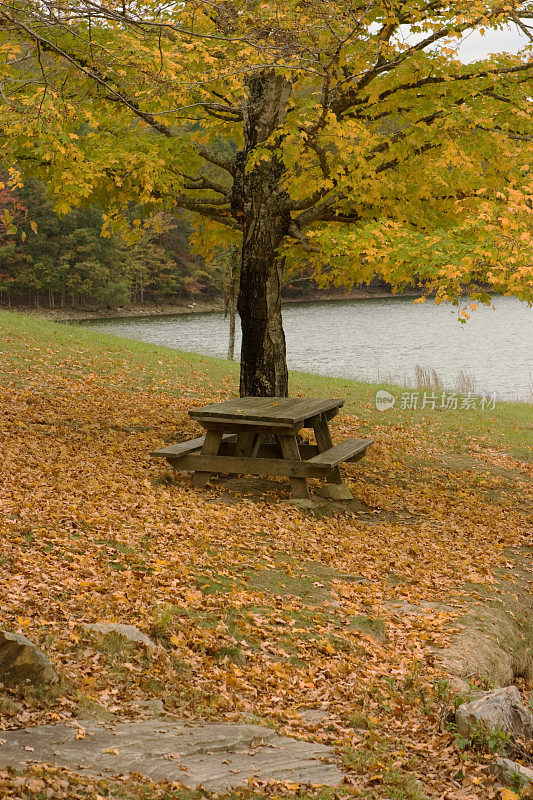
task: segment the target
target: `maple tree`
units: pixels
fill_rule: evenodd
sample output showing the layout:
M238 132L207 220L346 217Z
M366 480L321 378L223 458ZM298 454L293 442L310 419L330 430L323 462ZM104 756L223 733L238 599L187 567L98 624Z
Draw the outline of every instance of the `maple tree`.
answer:
M464 31L495 29L513 21L531 41L532 6L529 0L380 0L231 2L100 2L96 0L13 0L0 3L2 66L2 149L5 156L51 182L60 213L89 200L107 204L107 225L118 222L123 208L132 200L150 209L179 206L191 213L197 228L196 241L205 254L221 243L242 246L238 308L242 324L241 395L286 395L288 384L280 295L282 271L308 261L321 284L349 285L379 275L397 289L418 279L440 299L456 298L465 288L486 301L486 287L532 299L530 137L531 66L526 59L530 44L518 55L499 55L466 66L457 59L454 48Z

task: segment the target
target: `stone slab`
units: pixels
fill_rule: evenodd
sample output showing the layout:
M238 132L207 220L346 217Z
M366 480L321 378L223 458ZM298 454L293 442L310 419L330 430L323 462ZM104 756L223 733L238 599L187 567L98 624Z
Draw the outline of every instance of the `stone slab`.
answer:
M158 645L135 626L127 624L99 622L100 623L83 623L83 627L87 630L100 633L104 635L111 633L115 633L132 642L144 644L151 649L156 649Z
M344 777L336 765L326 762L335 756L332 748L279 735L264 726L218 723L208 724L168 721L162 718L134 723L122 723L114 725L80 721L0 732L0 768L21 766L31 763L47 763L61 765L77 772L108 777L138 772L152 781L170 780L191 788L202 787L216 791L223 791L243 785L250 778L336 786Z

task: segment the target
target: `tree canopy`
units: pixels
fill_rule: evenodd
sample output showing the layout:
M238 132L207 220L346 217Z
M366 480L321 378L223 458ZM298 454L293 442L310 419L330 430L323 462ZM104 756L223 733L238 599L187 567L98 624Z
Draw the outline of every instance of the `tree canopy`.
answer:
M148 210L178 206L188 211L196 227L196 244L205 254L221 242L242 245L241 283L238 304L243 330L241 392L248 394L285 394L288 388L279 296L282 269L311 263L319 282L349 285L378 275L398 289L417 278L440 299L453 299L466 290L485 300L487 288L533 299L532 233L531 138L531 43L518 55L501 54L467 65L459 61L454 50L462 33L516 24L532 41L533 4L528 0L359 0L269 0L265 2L103 2L96 0L1 0L0 9L2 68L1 144L4 157L51 183L60 213L86 202L106 204L105 226L118 225L124 208L133 200Z

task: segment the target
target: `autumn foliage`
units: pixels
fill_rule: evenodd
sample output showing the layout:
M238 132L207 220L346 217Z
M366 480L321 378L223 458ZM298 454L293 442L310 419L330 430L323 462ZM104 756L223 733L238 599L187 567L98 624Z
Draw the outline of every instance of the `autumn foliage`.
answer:
M379 277L398 289L418 281L441 302L467 292L488 303L487 288L533 300L532 245L530 4L522 0L363 0L329 3L276 0L254 3L215 3L193 0L171 5L151 0L142 3L18 1L0 4L3 91L8 101L0 107L0 153L26 171L49 182L59 214L90 201L107 207L104 229L119 225L131 201L150 211L178 206L189 214L196 229L196 247L208 256L215 246L242 246L238 307L243 331L241 394L286 395L287 375L280 298L282 272L308 265L319 283L349 286ZM507 25L518 25L528 38L520 54L501 53L466 65L457 58L457 44L467 31L498 30Z
M349 485L362 504L359 513L311 517L286 504L289 488L281 481L265 488L221 482L203 493L191 489L189 478L149 458L149 452L167 440L190 438L199 432L186 413L192 406L229 397L235 381L212 362L38 323L28 328L19 317L3 315L0 399L0 582L1 590L0 627L25 633L46 651L61 674L62 684L51 694L0 690L0 728L95 716L102 719L135 718L144 712L137 702L157 697L177 716L259 721L294 735L333 744L348 778L347 791L356 795L365 788L387 798L395 781L419 778L430 798L473 800L497 797L483 770L485 755L471 751L464 761L444 720L453 702L434 653L452 639L465 604L478 601L494 584L498 567L506 568L508 551L529 541L530 466L494 443L506 437L499 418L488 422L485 435L473 427L463 438L459 457L460 433L446 428L446 421L398 412L390 424L371 415L370 397L339 417L333 434L340 439L371 429L377 443L363 463L347 467ZM82 622L117 621L134 624L157 641L156 653L88 633ZM318 723L306 711L318 712Z

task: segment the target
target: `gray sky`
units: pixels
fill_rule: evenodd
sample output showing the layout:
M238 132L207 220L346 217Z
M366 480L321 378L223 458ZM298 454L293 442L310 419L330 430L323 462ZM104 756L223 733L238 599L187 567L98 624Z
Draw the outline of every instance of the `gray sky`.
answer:
M483 37L479 31L473 31L465 33L461 41L457 43L457 56L462 62L467 63L481 59L491 54L506 52L515 54L529 43L529 39L515 24L506 26L503 30L486 30ZM418 34L414 37L410 32L408 26L400 26L399 34L406 42L412 43L423 38L428 34Z
M483 36L477 31L471 33L464 36L457 52L459 57L464 63L468 63L484 57L490 54L503 52L516 53L528 43L528 39L523 32L514 25L509 25L503 31L487 30Z

